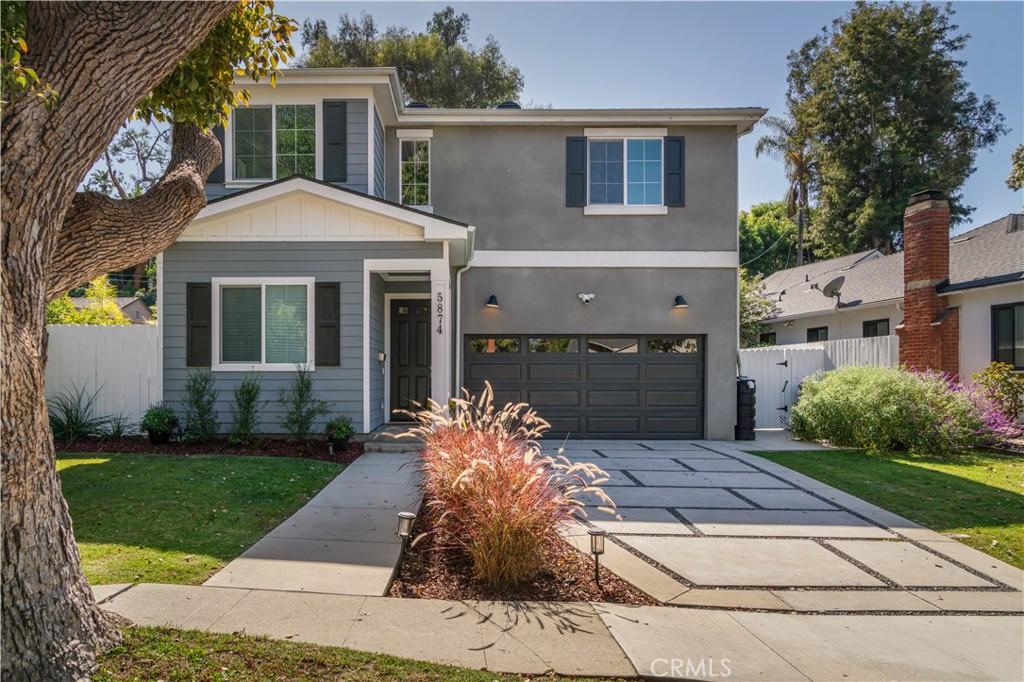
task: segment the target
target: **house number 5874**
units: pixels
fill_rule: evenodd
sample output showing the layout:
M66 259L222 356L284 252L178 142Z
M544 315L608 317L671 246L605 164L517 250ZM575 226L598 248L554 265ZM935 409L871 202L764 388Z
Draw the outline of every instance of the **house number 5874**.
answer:
M437 320L437 324L436 331L438 335L442 335L443 333L444 313L445 305L443 292L437 292L435 309Z

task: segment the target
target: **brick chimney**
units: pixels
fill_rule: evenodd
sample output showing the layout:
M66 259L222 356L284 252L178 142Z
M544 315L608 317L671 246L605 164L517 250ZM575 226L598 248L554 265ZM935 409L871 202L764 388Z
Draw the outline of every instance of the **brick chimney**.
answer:
M949 204L943 191L925 190L912 195L904 214L904 321L897 329L900 339L900 363L918 370L933 369L955 376L959 374L959 324L957 308L947 308L946 300L938 295L937 287L949 280L950 222Z

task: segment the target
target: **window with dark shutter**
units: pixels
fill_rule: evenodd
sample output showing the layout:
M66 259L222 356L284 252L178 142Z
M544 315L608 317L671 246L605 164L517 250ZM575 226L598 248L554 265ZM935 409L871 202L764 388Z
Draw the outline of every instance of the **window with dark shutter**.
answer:
M324 156L323 163L324 180L330 182L347 182L347 103L343 101L330 101L324 100L323 107L324 142L323 152Z
M186 365L190 367L209 367L211 363L211 286L209 282L186 283Z
M665 163L664 167L665 179L665 205L670 206L685 206L685 200L684 184L685 178L685 137L665 137Z
M340 300L340 282L317 282L315 292L315 362L318 367L327 366L340 366L340 345L341 331Z
M225 163L224 165L226 151L225 150L225 128L221 125L215 125L212 131L221 146L221 161L213 170L208 177L207 183L225 183Z
M582 207L586 205L587 199L587 137L567 137L566 142L566 207Z

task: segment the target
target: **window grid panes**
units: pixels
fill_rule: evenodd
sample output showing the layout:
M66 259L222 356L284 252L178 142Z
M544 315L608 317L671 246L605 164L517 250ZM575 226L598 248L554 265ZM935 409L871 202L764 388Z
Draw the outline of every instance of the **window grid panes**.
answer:
M430 206L430 140L401 140L401 161L400 163L402 204L416 206Z
M862 337L866 338L889 335L889 319L880 319L878 320L863 321Z
M241 107L234 110L234 178L239 179L271 179L273 175L273 146L272 107Z
M662 201L662 141L658 139L630 139L626 141L627 154L626 180L627 184L627 204L632 205L660 205Z
M590 144L589 179L590 199L590 204L623 204L623 173L622 140L593 140Z
M225 284L220 286L220 342L219 356L221 364L284 365L306 364L310 359L308 355L309 325L308 284Z
M315 105L276 105L276 147L277 179L297 175L315 178L316 133L315 128Z

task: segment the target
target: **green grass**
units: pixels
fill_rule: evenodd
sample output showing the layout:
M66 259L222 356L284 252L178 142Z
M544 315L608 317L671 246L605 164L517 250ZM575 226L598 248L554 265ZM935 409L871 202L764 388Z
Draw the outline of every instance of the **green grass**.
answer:
M486 682L524 679L519 677L420 662L339 648L270 640L262 638L154 628L128 628L124 643L101 658L99 672L92 677L98 682L129 680L201 681L224 680L248 681L263 680L330 680L338 682L384 682L441 680L460 682ZM559 680L568 678L541 675L529 679Z
M816 452L759 452L755 453L864 499L941 533L968 536L956 539L1019 568L1024 568L1024 458L979 452L965 453L946 458L930 458L897 453L872 454L862 451L841 450Z
M67 454L58 456L57 466L70 511L86 577L93 584L136 582L200 584L302 505L344 468L334 463L298 459L253 457L110 454L99 455Z

